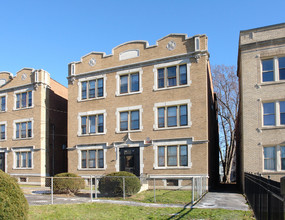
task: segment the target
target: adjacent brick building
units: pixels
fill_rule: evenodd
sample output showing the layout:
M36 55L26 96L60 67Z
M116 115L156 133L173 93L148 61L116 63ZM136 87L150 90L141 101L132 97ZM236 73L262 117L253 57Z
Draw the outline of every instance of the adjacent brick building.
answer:
M17 178L19 182L31 184L42 184L46 181L42 177L53 175L67 170L67 155L66 151L67 137L67 88L50 78L50 74L43 70L36 70L28 68L24 68L18 72L15 76L8 72L0 72L0 126L1 130L0 141L0 169Z
M240 32L238 64L238 72L240 87L240 103L238 149L237 154L238 163L240 172L239 175L241 183L243 184L244 172L248 172L259 173L266 177L270 175L271 179L280 181L280 177L285 176L285 78L285 23L247 30Z
M151 46L145 41L133 41L122 44L114 48L111 55L99 52L92 52L82 57L80 61L69 64L68 109L68 171L87 178L91 175L102 175L112 172L124 170L135 174L160 178L165 186L173 184L178 185L183 184L182 177L201 176L210 176L210 182L217 182L219 178L218 171L218 134L216 112L216 100L213 92L209 62L208 43L207 35L199 35L188 38L183 34L171 34L157 41L156 45ZM168 181L168 177L176 177L178 182Z

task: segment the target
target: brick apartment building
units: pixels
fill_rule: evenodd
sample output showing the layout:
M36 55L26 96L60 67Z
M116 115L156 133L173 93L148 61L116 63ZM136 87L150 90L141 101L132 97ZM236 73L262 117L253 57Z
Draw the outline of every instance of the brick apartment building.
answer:
M49 176L67 170L67 157L66 149L63 149L67 142L67 88L50 78L50 74L43 70L37 70L25 68L16 73L16 77L8 72L0 72L0 129L1 133L0 138L0 169L18 179L18 181L24 184L43 184L45 180L39 177Z
M240 32L238 63L238 72L240 87L240 104L238 149L237 156L240 173L239 174L241 184L243 184L244 172L248 172L259 173L267 177L269 174L272 180L280 181L280 177L285 176L285 78L285 23L246 30Z
M115 47L110 55L99 52L92 52L82 57L79 62L73 62L69 64L68 109L68 171L84 177L90 177L90 175L102 175L117 171L128 171L140 176L146 176L160 178L165 186L176 185L183 185L182 177L203 176L209 176L212 183L219 181L218 166L218 134L216 112L216 100L213 92L209 62L208 42L207 36L199 35L188 38L183 34L171 34L157 41L156 45L149 46L147 41L131 41ZM176 181L168 180L169 177L177 177Z

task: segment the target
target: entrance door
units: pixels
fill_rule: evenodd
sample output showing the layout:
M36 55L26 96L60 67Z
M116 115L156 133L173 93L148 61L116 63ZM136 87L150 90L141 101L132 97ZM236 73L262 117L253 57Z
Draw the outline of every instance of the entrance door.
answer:
M5 171L5 153L0 153L0 171L1 169L4 173Z
M134 174L137 176L141 175L140 174L140 170L139 163L140 165L139 156L139 148L137 147L135 148L121 148L120 151L120 171L126 171Z

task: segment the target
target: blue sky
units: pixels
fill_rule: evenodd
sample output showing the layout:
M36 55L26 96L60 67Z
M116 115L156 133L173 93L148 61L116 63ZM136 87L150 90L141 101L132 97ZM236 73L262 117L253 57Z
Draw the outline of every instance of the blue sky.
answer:
M190 36L198 34L207 34L209 41L210 61L212 65L219 64L236 65L237 61L239 31L264 26L285 22L285 0L276 1L252 0L206 0L202 1L192 0L146 0L142 1L132 0L83 0L79 1L71 0L23 0L19 1L9 0L0 0L0 71L8 71L14 75L24 67L47 70L55 80L67 86L67 64L73 61L79 61L81 57L92 51L105 52L109 55L113 48L122 43L134 40L147 40L151 46L159 39L171 33L184 33Z

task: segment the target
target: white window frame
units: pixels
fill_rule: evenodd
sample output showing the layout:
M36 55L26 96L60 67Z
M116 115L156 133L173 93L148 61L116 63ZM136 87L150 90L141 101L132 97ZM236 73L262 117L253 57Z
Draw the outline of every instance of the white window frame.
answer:
M33 88L30 87L25 89L15 91L13 95L14 97L14 105L13 110L15 111L19 111L25 109L29 109L34 108L34 92ZM27 93L31 91L32 93L32 105L30 106L29 107L27 102L27 106L23 108L22 107L18 108L16 108L17 102L17 94L25 93L25 92Z
M186 139L181 139L165 140L153 141L154 159L154 161L153 168L158 170L171 169L188 169L192 167L191 157L192 139L190 138ZM165 160L165 166L158 166L158 147L161 146L166 146L164 147L171 146L177 146L180 145L187 145L188 157L188 166L180 166L179 159L177 162L177 166L167 166L167 162ZM177 155L177 158L179 158L179 155ZM166 155L166 150L165 153ZM167 159L167 154L166 157Z
M105 143L107 144L98 144L92 145L76 146L77 151L78 155L78 165L77 169L80 170L97 170L97 171L101 170L105 170L107 169L106 154L107 150L106 146L109 144ZM81 162L81 151L83 150L103 150L104 162L104 167L102 168L82 168L81 165L82 165ZM96 153L97 158L96 159L96 163L98 158L97 154Z
M4 93L0 94L0 101L1 103L1 98L4 97L5 97L5 111L1 111L1 105L0 108L0 113L3 113L8 111L7 103L8 101L8 94L7 93Z
M179 88L183 87L187 87L191 85L190 74L190 69L191 63L189 58L183 60L173 61L171 62L154 65L153 71L154 75L154 83L153 90L156 91L171 89ZM164 88L158 88L158 69L163 68L165 68L173 66L184 65L182 64L186 64L187 74L187 83L183 85L181 85L177 84L176 86L167 87L166 85ZM178 72L177 74L179 74ZM177 78L177 75L176 76Z
M281 147L285 147L285 145L281 145L277 144L279 145L267 145L263 146L262 151L262 156L263 172L285 172L285 168L283 171L281 168ZM275 163L275 165L276 169L274 170L267 170L265 169L264 158L264 148L266 148L267 147L275 147L275 153L276 151L275 160L276 158Z
M143 69L141 68L134 68L136 69L132 69L120 71L116 73L116 93L115 91L116 96L122 96L135 94L139 94L143 92L142 83L142 79ZM120 76L124 75L128 75L129 76L128 79L129 79L130 75L134 73L139 73L139 91L132 92L130 91L126 93L121 94L120 91ZM128 88L130 88L130 84L129 86L130 81L128 80Z
M2 141L6 141L7 139L7 121L1 121L0 123L0 127L1 125L5 125L5 139L1 139L0 137L0 142ZM0 135L1 137L1 130L0 131ZM1 126L0 128L1 129Z
M142 114L143 110L142 105L140 105L136 106L125 107L117 108L116 110L116 114L115 112L116 118L116 133L120 133L137 132L141 132L143 130L142 119ZM140 122L139 120L140 125L138 130L131 130L129 129L125 131L120 131L120 112L133 111L135 110L139 110L139 116ZM130 123L129 120L128 123Z
M280 80L279 69L279 61L278 59L282 57L285 57L285 55L281 55L283 56L277 56L271 57L265 58L267 57L261 58L260 63L260 68L261 66L260 71L261 73L260 74L261 80L260 80L262 84L268 84L277 82L281 81L279 82L284 82L285 80ZM272 59L273 61L273 76L274 80L273 81L269 81L263 82L263 70L262 61L266 60L270 60Z
M107 133L106 122L107 113L106 110L98 110L94 111L82 112L78 113L78 130L77 135L80 136L90 136L105 135ZM82 116L86 116L99 115L99 114L103 114L104 122L104 126L103 124L104 128L103 133L93 133L89 134L91 133L83 134L81 132L81 118ZM89 129L88 127L87 129Z
M27 118L25 119L14 120L13 123L13 140L22 140L33 139L34 137L34 119L32 118ZM16 138L16 124L18 123L22 123L24 122L31 122L32 129L31 136L32 137L20 138Z
M11 148L11 149L13 153L13 169L22 170L29 170L34 169L34 148L36 147L32 146L30 147L19 147ZM31 165L33 166L30 167L17 167L17 160L16 153L18 152L31 152L31 157L32 161ZM20 163L21 165L21 160Z
M4 153L5 157L5 168L4 172L7 172L8 170L8 165L7 158L8 152L8 148L0 148L0 153Z
M83 102L93 100L103 99L107 97L106 86L107 76L104 74L100 74L102 75L97 75L95 76L82 78L78 80L78 96L77 101L79 102ZM94 80L98 80L99 79L103 79L103 93L104 93L102 97L98 97L90 98L82 99L82 82L86 82ZM97 90L96 86L95 89Z
M262 128L268 128L272 127L270 128L277 127L285 127L285 125L283 125L281 124L280 111L280 102L281 102L285 101L285 100L273 100L271 101L263 101L262 103L261 110L262 120L261 118L262 124ZM264 111L263 104L266 103L274 103L275 113L275 125L264 125Z
M194 38L195 46L195 51L200 51L200 36L199 38L198 36Z
M186 100L171 101L167 102L155 103L154 106L153 110L154 112L154 122L153 129L156 130L177 129L187 128L191 127L192 124L191 119L191 113L190 115L191 109L190 111L192 104L189 98ZM167 127L167 121L165 121L165 127L161 128L158 127L158 108L163 107L179 106L181 105L187 105L187 113L188 125L184 126L180 126L179 123L178 123L176 127ZM179 117L178 115L177 117Z

